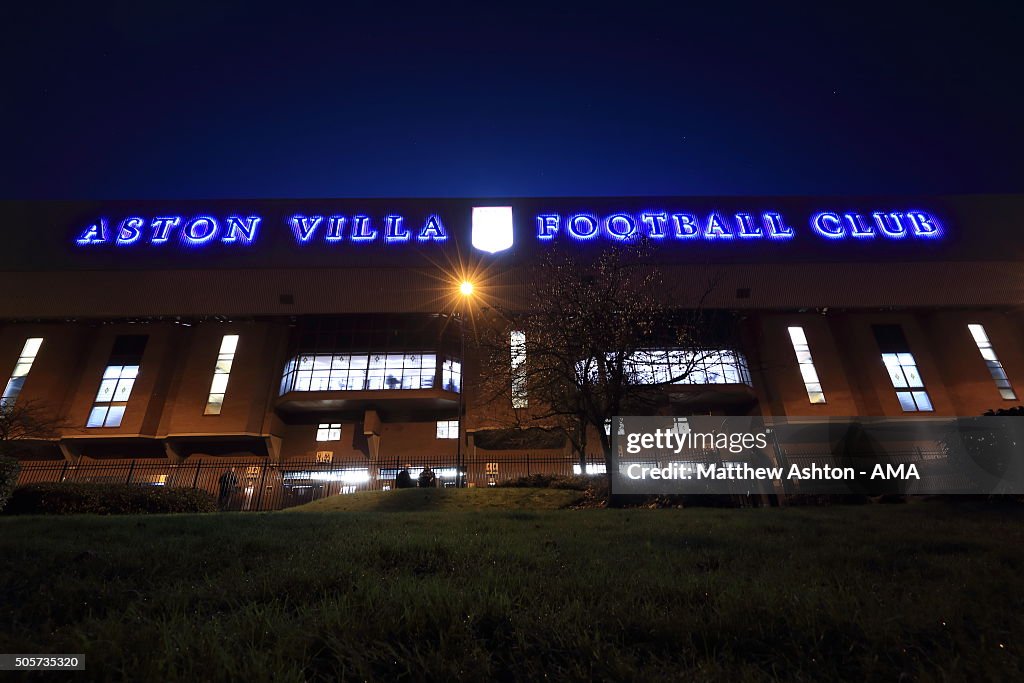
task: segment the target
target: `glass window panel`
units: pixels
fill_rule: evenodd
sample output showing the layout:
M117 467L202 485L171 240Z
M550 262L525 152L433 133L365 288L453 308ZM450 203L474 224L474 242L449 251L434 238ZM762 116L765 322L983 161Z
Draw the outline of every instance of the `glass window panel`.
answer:
M296 374L296 378L294 386L294 391L310 391L310 384L312 377L312 372L308 371L298 371Z
M105 379L101 381L101 383L96 398L96 402L108 402L113 400L114 392L116 388L118 381L117 379Z
M30 358L34 358L37 354L44 338L29 338L24 345L21 355L23 357Z
M923 383L917 369L916 365L910 365L908 366L904 365L903 370L907 380L907 385L912 388L923 387Z
M1001 398L1008 400L1015 400L1016 398L1015 392L1010 388L1001 388L1000 391Z
M210 390L210 393L218 393L222 394L226 392L229 376L226 374L215 374L213 377Z
M12 374L13 377L23 377L27 376L31 368L31 362L18 362Z
M350 365L351 357L347 355L337 355L332 357L332 369L337 370L347 370Z
M928 393L924 391L913 391L913 397L919 410L924 411L932 411L933 409Z
M884 362L891 379L893 386L897 388L902 388L907 386L906 379L900 366L896 354L882 354L883 363Z
M437 421L437 439L458 439L458 420L452 420L448 421Z
M313 357L307 355L299 357L299 362L298 367L303 370L312 369L313 365Z
M102 378L107 379L112 378L114 379L119 378L122 370L122 366L118 365L112 365L106 367Z
M811 404L824 404L826 403L824 395L821 391L816 391L808 390L808 394L809 400Z
M800 368L801 374L805 383L817 383L819 380L815 368L813 364L803 364L799 366Z
M340 424L333 424L328 431L328 439L332 441L336 441L340 440L341 436L341 429Z
M135 380L132 378L128 378L119 380L116 387L113 400L118 401L127 401L130 396L133 386Z
M331 366L332 356L318 355L313 358L313 371L322 370L329 370Z
M108 410L108 406L95 406L91 411L87 421L86 427L102 427Z
M902 392L897 392L897 397L903 410L909 412L918 410L912 396L911 392Z
M220 349L220 354L232 354L236 351L239 335L224 335Z
M788 330L789 334L794 345L806 345L807 343L806 336L802 327L789 327Z
M822 388L819 383L809 383L805 386L808 392L813 392L822 393Z
M1006 374L1004 369L1000 366L989 369L994 380L1007 380L1008 378Z
M224 394L210 394L209 396L207 405L204 411L206 415L217 415L221 414L224 397Z
M140 367L136 365L130 365L128 366L123 366L120 375L121 378L133 378L137 377L139 373Z
M895 355L897 355L899 363L904 366L911 365L916 365L916 362L912 354L908 353L899 353Z
M968 327L971 334L975 341L979 346L984 343L988 342L988 337L982 325L978 324L969 324Z
M980 352L983 358L988 361L996 361L997 357L993 348L989 347L980 348Z
M125 406L111 406L104 422L104 426L109 427L120 427L125 410Z
M811 363L812 359L809 350L801 350L797 349L796 354L797 360L799 364Z
M328 440L328 432L329 428L327 424L322 424L318 426L316 434L316 441L320 442Z
M371 369L379 369L385 367L385 361L386 357L382 354L376 354L369 357L369 363L368 367Z
M367 355L352 355L350 360L351 364L350 367L354 369L364 369L368 367L368 362L369 360Z
M3 399L16 399L22 388L26 378L24 377L12 377L7 384L3 394Z

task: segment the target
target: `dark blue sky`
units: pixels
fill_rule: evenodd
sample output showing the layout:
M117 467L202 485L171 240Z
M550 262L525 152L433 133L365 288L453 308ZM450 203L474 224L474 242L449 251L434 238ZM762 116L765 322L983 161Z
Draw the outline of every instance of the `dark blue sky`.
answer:
M0 118L5 136L0 174L0 196L7 198L108 198L946 193L1024 191L1023 15L1018 3L965 4L954 12L936 9L933 2L839 9L825 2L797 10L774 2L743 6L708 2L694 9L653 10L638 2L526 5L491 10L489 3L427 4L405 11L392 3L333 3L329 9L300 9L290 2L257 9L247 4L114 2L59 9L39 2L5 10L0 34L5 72Z

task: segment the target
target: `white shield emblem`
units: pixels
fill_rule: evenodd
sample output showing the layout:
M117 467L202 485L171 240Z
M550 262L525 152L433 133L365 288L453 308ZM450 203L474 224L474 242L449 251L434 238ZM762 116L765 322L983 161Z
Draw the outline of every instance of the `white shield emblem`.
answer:
M510 248L514 241L514 233L512 207L473 207L472 214L472 244L474 248L493 254Z

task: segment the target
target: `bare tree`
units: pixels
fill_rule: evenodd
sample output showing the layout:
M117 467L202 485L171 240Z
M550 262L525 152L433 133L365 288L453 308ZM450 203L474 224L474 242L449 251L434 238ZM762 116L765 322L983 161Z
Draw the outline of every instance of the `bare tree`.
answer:
M555 247L544 255L528 273L528 310L492 309L478 329L477 344L481 367L477 381L482 403L492 406L487 418L493 423L519 428L538 427L562 433L568 438L584 473L589 435L597 432L606 462L611 454L611 435L605 430L614 415L650 414L669 401L664 387L691 379L722 346L710 335L712 314L703 305L716 283L710 282L687 303L674 284L667 284L659 268L651 264L651 245L643 241L604 249L588 261ZM661 364L654 372L652 360L657 352L663 357L671 348L673 362Z
M38 401L24 400L15 402L0 401L0 457L8 457L15 458L20 454L29 450L28 445L33 441L57 439L67 424L57 417Z

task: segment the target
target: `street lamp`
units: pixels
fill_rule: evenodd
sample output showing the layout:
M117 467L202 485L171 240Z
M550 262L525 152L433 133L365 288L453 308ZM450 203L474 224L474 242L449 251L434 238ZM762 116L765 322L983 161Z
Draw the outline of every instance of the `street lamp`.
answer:
M465 315L469 300L475 289L474 284L468 280L462 280L459 286L459 291L461 296L459 316L460 342L460 373L458 399L457 428L456 483L457 487L463 487L462 462L462 446L464 435L464 396L466 372L465 341Z

